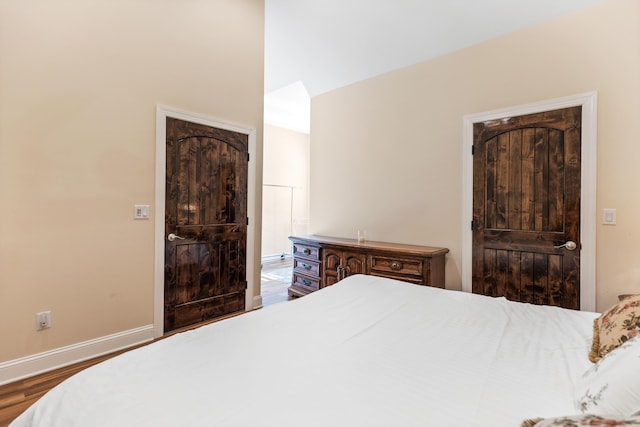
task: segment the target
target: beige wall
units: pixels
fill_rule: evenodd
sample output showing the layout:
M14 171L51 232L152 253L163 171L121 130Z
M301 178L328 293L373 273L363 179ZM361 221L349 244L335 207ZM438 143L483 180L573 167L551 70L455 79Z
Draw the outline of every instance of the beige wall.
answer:
M279 255L283 252L290 253L290 243L287 237L293 234L307 234L309 195L309 135L270 125L266 125L264 129L263 192L263 215L262 256ZM283 222L289 218L293 221L292 226ZM289 200L293 196L292 204Z
M154 204L155 144L155 111L157 103L257 129L257 208L260 212L263 98L264 0L145 0L127 1L39 0L31 1L9 0L0 2L0 362L112 334L153 323L154 221L133 221L133 204ZM51 309L53 328L35 332L35 312ZM255 242L248 242L258 261L260 252L260 226L257 220ZM258 293L259 270L252 273Z
M593 7L429 61L346 87L312 99L310 232L355 238L356 229L365 227L369 239L449 247L451 251L447 263L447 288L461 289L461 231L462 119L465 115L593 91L598 91L597 212L597 310L602 311L615 302L619 293L640 292L640 223L636 218L640 205L640 169L636 164L639 157L640 109L640 4L637 0L611 0ZM617 208L617 226L601 226L602 208Z

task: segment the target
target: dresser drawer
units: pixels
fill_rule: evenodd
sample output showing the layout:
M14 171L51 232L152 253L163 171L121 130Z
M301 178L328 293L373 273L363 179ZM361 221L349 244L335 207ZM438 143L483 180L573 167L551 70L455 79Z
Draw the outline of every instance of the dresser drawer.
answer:
M305 259L297 258L293 258L293 266L294 272L312 276L320 277L320 264L317 262Z
M318 278L313 278L298 274L294 272L292 280L292 286L299 287L311 291L315 291L319 289L319 285L320 279Z
M371 255L370 270L372 274L388 275L389 274L422 278L424 271L424 261L419 259L402 258Z
M320 248L315 246L307 245L295 242L293 245L293 254L294 258L306 258L304 259L319 261L320 259Z

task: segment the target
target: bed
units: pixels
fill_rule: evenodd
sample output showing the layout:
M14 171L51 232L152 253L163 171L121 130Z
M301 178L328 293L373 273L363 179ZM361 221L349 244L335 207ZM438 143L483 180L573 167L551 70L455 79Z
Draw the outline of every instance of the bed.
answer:
M520 426L524 419L553 417L610 410L599 397L589 403L589 386L579 406L586 375L620 350L613 350L596 364L588 359L593 346L594 318L598 323L599 314L513 302L509 300L415 285L373 276L356 275L307 296L181 333L126 353L82 371L54 388L12 423L10 427L165 426L405 426ZM637 416L626 406L613 416ZM634 337L625 343L627 347L636 341Z

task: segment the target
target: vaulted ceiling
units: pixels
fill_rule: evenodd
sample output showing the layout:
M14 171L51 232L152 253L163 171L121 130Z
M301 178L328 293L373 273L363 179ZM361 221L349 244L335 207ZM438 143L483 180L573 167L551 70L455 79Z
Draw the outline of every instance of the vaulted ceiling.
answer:
M308 115L308 107L302 104L312 97L352 83L443 55L540 22L551 19L600 2L605 0L265 0L265 118L266 122L282 120L289 114L295 122ZM273 123L308 133L308 125Z

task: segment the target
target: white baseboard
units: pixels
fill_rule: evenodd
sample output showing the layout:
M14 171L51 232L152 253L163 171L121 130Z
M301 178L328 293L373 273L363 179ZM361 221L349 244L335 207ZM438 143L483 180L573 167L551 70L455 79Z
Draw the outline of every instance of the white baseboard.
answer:
M269 263L273 262L275 263L281 261L287 260L292 258L292 255L289 253L284 253L282 254L271 255L263 256L261 259L261 263Z
M252 306L254 310L262 308L263 304L262 303L262 296L260 295L258 295L253 297L253 302Z
M72 345L5 362L0 363L0 385L6 384L59 368L147 342L152 341L154 337L154 325L145 326L125 331Z

